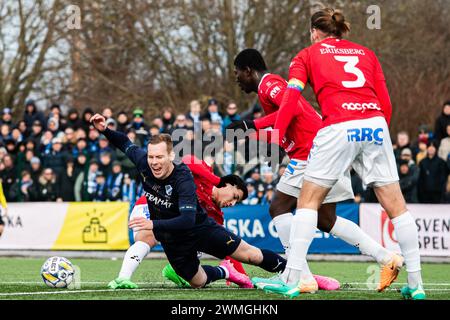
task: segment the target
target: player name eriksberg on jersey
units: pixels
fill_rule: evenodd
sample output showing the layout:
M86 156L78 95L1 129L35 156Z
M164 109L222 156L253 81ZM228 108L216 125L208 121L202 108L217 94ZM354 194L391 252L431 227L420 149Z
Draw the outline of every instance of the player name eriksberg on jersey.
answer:
M278 315L278 306L269 304L216 304L213 306L183 306L179 304L171 308L171 315L191 315L198 316L200 319L204 316L208 317L208 314L221 315Z
M323 54L352 54L365 55L365 51L363 49L343 48L338 48L329 47L325 48L320 48L320 53Z

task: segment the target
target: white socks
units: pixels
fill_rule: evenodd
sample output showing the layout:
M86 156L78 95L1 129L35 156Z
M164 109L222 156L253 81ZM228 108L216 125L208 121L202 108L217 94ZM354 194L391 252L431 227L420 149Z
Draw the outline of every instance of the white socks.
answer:
M409 211L408 211L403 214L391 220L394 226L394 231L406 264L406 269L408 273L408 286L413 289L417 288L419 285L422 286L420 258L417 225L416 227L415 221Z
M378 263L383 265L388 263L391 258L390 252L379 244L364 232L362 230L358 225L351 221L337 216L336 222L330 232L333 235L337 237L354 246L358 247L360 251L364 254L370 255L375 258Z
M295 215L292 220L290 238L290 255L289 253L286 269L282 275L282 279L289 284L296 284L295 280L300 278L305 261L308 249L315 235L318 217L317 211L310 209L297 209Z
M273 218L273 221L278 234L280 240L285 250L286 257L289 257L290 250L289 245L290 234L292 222L294 216L291 212L279 215ZM306 259L304 259L301 270L301 278L309 282L313 276L310 270ZM297 273L292 271L287 282L291 282L297 283L300 279L300 272Z
M281 243L285 251L286 257L287 255L288 258L290 249L289 248L289 242L292 220L294 216L291 212L283 214L277 216L273 218L273 222L278 234Z
M119 278L124 278L129 280L139 265L141 261L145 258L150 251L150 246L146 243L141 241L137 241L128 249L125 255L121 269L119 274Z

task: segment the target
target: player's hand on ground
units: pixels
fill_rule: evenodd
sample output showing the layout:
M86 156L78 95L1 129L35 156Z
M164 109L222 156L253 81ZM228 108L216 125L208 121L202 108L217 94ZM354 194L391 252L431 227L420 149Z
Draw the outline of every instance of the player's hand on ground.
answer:
M90 119L91 124L99 131L101 132L105 130L107 126L106 125L106 121L105 117L100 114L96 113L98 114L93 115Z
M256 129L255 124L253 120L237 120L239 121L234 121L227 126L226 128L227 130L229 129L234 130L241 129L245 131L249 130L250 129Z
M141 217L135 217L130 220L128 226L129 224L129 228L135 230L133 231L148 230L152 230L153 228L153 222L150 220L145 219L147 218Z

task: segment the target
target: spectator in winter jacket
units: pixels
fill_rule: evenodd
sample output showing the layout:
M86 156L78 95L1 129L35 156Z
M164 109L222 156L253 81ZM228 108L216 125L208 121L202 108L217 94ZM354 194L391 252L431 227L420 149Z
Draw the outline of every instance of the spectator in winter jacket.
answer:
M38 192L37 201L57 201L58 187L56 183L56 176L51 168L45 168L38 182L37 188Z
M36 104L35 104L34 100L30 100L32 99L26 101L25 106L24 116L23 120L24 120L28 128L31 128L33 124L36 120L40 122L43 128L46 124L45 117L43 113L37 110Z
M39 153L43 156L50 153L52 150L52 141L54 137L52 132L47 130L43 133L39 146Z
M74 174L76 180L82 172L86 172L88 169L88 159L86 155L82 153L81 153L75 158L74 169Z
M79 138L77 141L76 146L72 149L72 153L71 153L73 158L77 158L80 154L83 154L89 159L91 155L88 150L87 140L84 138Z
M99 159L99 170L102 171L105 176L106 177L111 174L112 170L112 156L110 152L104 152L100 154Z
M223 121L223 133L224 137L226 133L225 131L225 128L230 124L235 121L241 120L241 118L239 114L238 113L238 108L236 103L232 102L231 102L227 105L226 110L226 115Z
M75 146L77 142L77 138L76 138L74 129L69 127L67 127L64 131L64 136L62 137L62 141L65 147L65 151L66 151L70 154Z
M128 128L128 132L132 129L136 134L138 141L139 139L140 145L144 144L144 142L148 137L148 132L149 128L147 124L145 123L144 118L144 112L141 108L136 108L133 112L133 119L131 123L129 124Z
M173 125L175 121L175 117L173 109L170 107L164 107L162 111L161 116L163 123L162 132L164 133L171 134L171 133L173 129Z
M95 195L96 189L97 189L96 176L97 171L99 171L99 167L98 163L95 159L91 159L89 165L87 172L81 172L76 179L74 191L75 195L75 201L92 201Z
M437 147L439 147L441 140L447 137L448 136L446 127L450 124L450 100L444 103L442 108L442 112L440 116L436 119L435 126L435 130L434 134Z
M218 122L220 125L220 129L222 132L223 124L223 120L224 116L223 115L219 110L219 105L217 100L213 98L212 98L208 100L208 102L207 111L205 112L203 116L209 119L211 123L214 122Z
M420 171L418 186L418 198L420 203L440 203L444 195L446 182L448 173L446 163L436 155L436 145L432 143L427 147L427 158L422 160L419 167Z
M66 202L75 201L74 187L76 178L74 168L74 162L70 157L66 163L66 169L62 173L57 176L58 193L57 197L61 200Z
M99 133L92 125L89 129L87 142L88 146L88 150L91 155L97 157L99 148L98 143Z
M117 117L117 131L124 132L122 133L126 133L127 129L129 125L129 122L127 113L123 111L120 111Z
M108 199L112 201L116 201L120 200L122 196L121 192L122 190L122 186L124 178L124 174L123 174L121 165L119 161L114 161L112 164L112 172L111 174L107 176Z
M6 124L2 124L0 127L0 143L4 143L3 144L8 140L11 139L11 129L10 125Z
M0 124L6 124L10 126L11 127L13 126L12 119L12 109L7 107L3 109L0 121Z
M399 160L400 162L400 157L402 150L408 147L411 151L409 134L405 131L400 131L399 133L398 131L396 142L393 147L394 147L394 154L398 164Z
M126 201L133 202L136 200L137 194L137 189L136 182L135 180L131 178L129 174L124 174L124 178L122 188L122 201Z
M24 170L21 174L21 178L17 180L17 182L11 187L10 194L11 198L18 202L24 202L37 201L38 197L36 185L33 181L29 172Z
M406 203L417 203L417 189L418 175L414 174L416 173L411 170L407 160L401 160L399 170L399 179L400 187L404 196Z
M76 131L77 130L82 127L82 122L80 118L79 117L78 110L74 108L73 108L69 110L67 118L66 126L69 128L71 128Z
M442 160L447 161L449 157L450 149L450 123L449 123L446 128L447 133L447 137L443 138L440 143L438 155Z
M37 157L33 157L30 161L30 175L35 185L38 185L39 177L41 176L42 172L41 160Z
M93 201L97 201L102 202L106 201L108 198L108 192L105 175L102 171L97 171L96 174L96 189L93 197Z
M201 115L201 106L199 101L197 100L192 100L189 105L190 109L190 111L186 114L186 118L190 120L193 124L194 130L195 133L200 132L201 128L201 123L200 119Z
M98 139L98 151L99 155L106 152L112 154L113 154L114 150L111 147L109 143L109 141L104 135L100 135Z
M37 150L41 149L40 148L40 145L43 133L43 129L42 125L40 121L36 120L33 124L29 137L29 139L33 141L35 143L36 149Z
M88 108L85 108L82 115L81 124L81 128L88 134L89 131L91 126L90 119L94 114L94 112L91 108L87 107Z
M66 152L62 150L63 147L61 138L54 138L52 141L52 151L47 154L43 157L43 166L47 168L51 168L56 175L60 175L64 171L66 167L66 163L68 156Z

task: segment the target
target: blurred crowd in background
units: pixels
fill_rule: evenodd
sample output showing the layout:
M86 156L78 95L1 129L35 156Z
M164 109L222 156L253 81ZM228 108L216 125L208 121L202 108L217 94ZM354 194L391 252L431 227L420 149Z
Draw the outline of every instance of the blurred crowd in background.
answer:
M110 145L107 139L91 126L89 120L94 113L94 109L86 108L81 111L63 108L57 104L53 104L44 112L40 111L35 101L27 100L23 117L18 121L13 121L11 109L3 108L0 120L0 176L7 201L12 202L39 201L129 201L133 203L141 194L142 190L140 181L134 166L121 151ZM411 137L403 130L393 137L395 157L397 161L401 188L408 203L450 203L450 100L442 105L442 113L437 117L434 127L423 125L418 128L417 134ZM240 114L234 101L222 106L212 97L203 108L198 100L191 101L186 113L176 113L169 107L162 109L160 116L149 119L145 118L143 108L136 107L130 113L122 111L115 114L111 108L105 107L99 112L107 118L108 127L125 133L138 146L145 148L150 136L160 133L172 133L177 129L186 129L182 142L193 145L198 133L204 137L223 133L227 125L234 121L242 119L256 119L264 115L258 104ZM264 162L249 161L248 155L240 153L234 144L225 142L222 149L204 160L210 164L217 175L238 174L245 180L250 195L243 204L263 204L271 202L276 186L289 160L285 158L274 170ZM352 183L355 195L355 202L376 202L373 190L364 186L358 176L352 171ZM204 151L210 141L202 139L200 151Z

